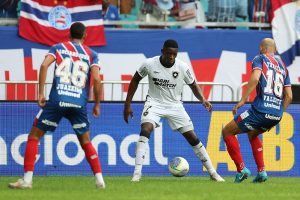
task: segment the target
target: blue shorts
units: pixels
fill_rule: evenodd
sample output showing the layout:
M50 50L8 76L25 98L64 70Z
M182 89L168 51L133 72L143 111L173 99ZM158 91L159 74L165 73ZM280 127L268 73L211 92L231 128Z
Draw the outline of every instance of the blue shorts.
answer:
M235 116L234 120L237 124L239 128L243 130L245 133L255 129L259 130L263 132L270 130L271 128L279 123L281 119L281 116L275 116L270 114L258 112L258 111L251 107L250 109L245 111L239 115Z
M76 134L82 134L89 130L89 120L88 120L86 107L84 105L83 107L73 104L61 102L47 102L44 108L40 110L35 119L33 125L34 126L44 131L49 131L54 132L60 121L62 117L64 117L69 120Z

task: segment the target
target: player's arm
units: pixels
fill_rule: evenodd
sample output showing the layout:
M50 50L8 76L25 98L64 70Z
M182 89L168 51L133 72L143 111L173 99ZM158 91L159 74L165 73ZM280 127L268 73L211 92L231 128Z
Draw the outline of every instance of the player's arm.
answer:
M246 102L248 98L252 92L256 87L259 81L261 74L262 73L260 69L254 69L251 74L249 82L248 82L246 90L241 99L238 103L234 106L232 111L234 115L237 113L237 109L238 109L243 106Z
M212 106L205 98L202 91L199 86L200 85L197 85L195 81L191 84L189 84L190 87L192 91L195 96L203 105L207 110L207 111L211 112L212 108Z
M49 66L55 61L55 57L54 57L51 55L47 55L41 65L39 75L39 91L38 104L40 107L44 107L46 102L45 100L45 96L44 91L45 83L47 76L47 71Z
M97 67L92 67L91 70L91 76L93 80L93 91L95 99L95 102L93 110L93 116L96 117L100 115L100 100L101 86L101 82L99 74L99 68Z
M140 76L138 72L136 72L134 76L130 82L128 91L126 99L124 106L124 120L127 124L128 123L128 119L129 115L132 117L133 117L133 112L130 105L134 95L138 87L139 82L141 81L143 77Z
M292 101L293 96L292 95L292 91L291 87L284 87L284 94L283 107L285 111L289 105Z

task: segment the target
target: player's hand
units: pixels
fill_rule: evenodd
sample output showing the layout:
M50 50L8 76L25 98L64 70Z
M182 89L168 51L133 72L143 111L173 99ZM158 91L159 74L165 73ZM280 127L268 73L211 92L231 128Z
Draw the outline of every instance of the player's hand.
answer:
M42 109L46 104L46 100L44 95L42 94L40 94L38 100L38 104Z
M93 108L93 115L94 117L98 117L100 114L100 108L99 104L95 104Z
M205 107L208 112L211 112L212 110L212 105L209 101L205 100L204 99L202 105Z
M233 115L236 115L237 114L237 110L245 104L245 101L242 100L240 101L233 107L232 111Z
M131 118L133 118L133 112L130 106L131 105L125 105L124 110L124 114L123 112L124 116L124 120L127 124L128 122L128 118L130 114Z

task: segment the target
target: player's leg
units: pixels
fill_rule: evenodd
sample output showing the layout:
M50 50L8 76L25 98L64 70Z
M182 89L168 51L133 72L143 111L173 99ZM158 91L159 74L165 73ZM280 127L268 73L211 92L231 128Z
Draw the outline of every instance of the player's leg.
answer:
M237 123L233 120L227 124L223 129L222 132L223 138L226 144L227 148L227 150L231 158L234 162L236 166L237 170L237 172L236 177L234 182L239 183L248 178L251 174L250 170L246 168L241 154L240 147L238 140L235 135L243 132L241 128L238 127Z
M248 138L251 145L252 149L253 156L257 166L257 175L254 179L253 182L255 183L260 182L264 182L268 179L267 174L265 170L264 160L263 155L263 146L259 136L259 135L263 132L258 130L254 130L249 132L248 133Z
M36 162L36 156L38 152L38 145L40 138L44 135L46 131L54 131L58 124L61 118L61 115L57 111L56 106L50 103L47 103L45 107L39 111L34 122L30 132L28 136L28 138L25 151L24 160L24 175L23 179L19 179L18 181L14 183L10 183L9 186L11 188L20 188L22 189L27 188L31 188L32 186L32 182L35 160Z
M81 146L85 153L86 158L95 176L96 180L96 187L99 188L105 188L105 184L102 173L102 170L99 157L98 156L97 152L92 144L90 140L89 131L87 131L82 134L77 134L77 136Z
M213 166L209 156L204 146L200 141L194 131L194 127L192 122L189 116L182 105L168 109L167 111L167 115L166 116L168 120L168 122L171 128L180 132L185 138L192 147L196 155L200 160L208 171L212 178L212 180L219 181L224 181L216 172L216 171Z
M89 126L89 122L87 114L87 110L85 106L81 108L68 108L65 112L64 116L69 120L72 125L73 129L75 132L82 148L85 153L86 158L95 176L96 182L96 187L99 188L105 188L105 183L103 179L102 172L102 170L97 152L92 144L90 140Z
M192 147L194 152L196 155L200 160L204 166L208 171L210 175L212 180L220 182L224 182L225 180L218 174L213 166L209 156L207 152L205 147L198 138L193 129L193 126L189 125L190 126L183 127L178 129L178 131L182 133L182 134L188 142Z
M249 141L251 145L253 154L257 167L257 175L254 179L253 181L254 183L261 182L265 182L268 178L265 168L263 156L263 146L261 141L259 137L260 134L270 129L275 126L280 122L281 118L281 117L276 116L272 117L271 118L269 114L261 113L253 109L251 110L252 114L250 115L255 117L248 117L253 119L249 120L249 125L254 128L253 129L248 131L248 135Z
M31 129L30 133L28 136L28 138L25 151L24 160L24 175L23 179L19 179L17 182L9 184L9 187L15 189L28 189L32 188L32 182L34 167L36 159L36 156L38 152L38 144L40 139L45 133L44 131L38 128L33 126Z
M136 182L140 180L142 175L142 168L146 153L147 153L149 149L149 145L148 142L151 134L154 128L153 123L149 122L145 122L141 124L141 130L139 139L136 144L136 150L135 167L132 179L133 182Z
M142 168L144 160L146 155L149 150L149 146L148 142L151 134L154 129L158 124L162 115L162 109L157 107L156 105L151 105L148 103L146 103L143 110L141 117L141 129L140 136L136 144L136 151L135 166L133 176L131 180L131 181L136 182L140 181L140 180L142 176Z
M242 131L238 126L234 120L232 120L223 128L222 132L223 138L226 144L227 148L227 150L231 158L234 162L236 166L238 172L241 172L245 165L242 157L240 149L240 145L236 136L234 135L241 133Z

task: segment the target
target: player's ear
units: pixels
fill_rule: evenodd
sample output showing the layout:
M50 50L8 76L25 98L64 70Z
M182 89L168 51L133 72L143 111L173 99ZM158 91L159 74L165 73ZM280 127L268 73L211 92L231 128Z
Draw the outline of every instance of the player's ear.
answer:
M83 39L85 39L87 36L87 31L84 31Z
M263 48L261 44L259 48L260 49L260 53L263 53Z

